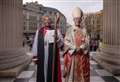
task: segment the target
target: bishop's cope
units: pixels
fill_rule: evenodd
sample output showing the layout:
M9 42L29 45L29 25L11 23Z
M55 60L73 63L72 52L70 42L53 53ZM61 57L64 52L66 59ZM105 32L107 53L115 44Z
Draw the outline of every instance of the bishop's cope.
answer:
M90 70L89 55L89 39L86 29L83 24L83 14L82 10L78 7L75 7L73 10L72 15L73 17L74 25L72 25L72 26L68 28L66 33L64 42L65 46L64 57L64 73L63 73L65 80L65 82L90 82Z
M60 48L62 41L63 43L63 38L59 29L59 28L58 24L59 25L60 16L57 12L57 14L55 18L55 26L53 27L52 28L50 16L44 15L43 18L43 26L39 28L36 32L36 34L34 40L32 51L34 56L35 61L37 65L37 81L35 82L62 82L61 79L60 61L59 46Z

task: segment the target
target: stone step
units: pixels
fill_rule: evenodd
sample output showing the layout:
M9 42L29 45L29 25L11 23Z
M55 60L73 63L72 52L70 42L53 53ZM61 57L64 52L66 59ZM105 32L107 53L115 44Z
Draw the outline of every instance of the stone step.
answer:
M33 71L24 71L20 73L20 75L16 78L15 82L29 82L29 81L32 77L35 72Z

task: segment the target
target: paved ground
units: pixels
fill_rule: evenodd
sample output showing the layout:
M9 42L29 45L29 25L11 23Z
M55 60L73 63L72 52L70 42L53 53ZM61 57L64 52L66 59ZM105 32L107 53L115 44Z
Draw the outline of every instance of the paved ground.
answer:
M113 75L109 72L105 70L100 66L99 66L97 62L92 59L92 55L96 55L93 53L91 53L90 56L91 56L90 63L91 64L90 67L90 82L120 82L120 76L115 76ZM36 82L36 75L34 74L33 78L31 78L29 82ZM31 66L29 70L36 70L34 64L29 65ZM61 70L63 70L63 59L61 55ZM64 80L62 77L63 82L64 82Z

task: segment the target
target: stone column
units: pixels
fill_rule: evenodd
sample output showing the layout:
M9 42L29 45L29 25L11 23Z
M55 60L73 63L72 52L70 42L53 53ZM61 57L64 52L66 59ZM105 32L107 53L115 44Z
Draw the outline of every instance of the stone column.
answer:
M23 14L22 5L22 0L0 0L0 76L16 76L28 63L29 61L30 63L30 57L27 56L23 48L22 49L23 35L22 37L23 29L23 17L22 12Z
M94 56L94 59L103 67L109 71L114 74L120 74L120 0L104 0L103 7L104 5L103 14L103 41L101 49L101 52Z
M1 14L2 10L2 0L0 0L0 29L2 26L2 12ZM0 38L1 36L1 30L0 32ZM0 42L1 44L1 39Z

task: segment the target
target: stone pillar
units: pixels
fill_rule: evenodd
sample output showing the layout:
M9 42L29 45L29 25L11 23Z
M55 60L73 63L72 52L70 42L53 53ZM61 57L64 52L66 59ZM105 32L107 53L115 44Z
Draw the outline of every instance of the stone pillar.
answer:
M23 32L22 26L23 28L22 19L22 1L20 0L15 1L17 0L1 0L2 2L2 13L1 11L2 17L2 27L0 27L0 31L1 35L0 40L1 41L3 42L0 42L0 49L3 48L1 49L8 48L15 48L22 47L22 30Z
M22 37L23 29L23 17L22 12L23 14L22 5L22 0L0 0L0 76L10 76L8 75L12 76L16 76L28 63L29 61L30 63L30 57L26 55L26 54L23 48L22 49L23 35ZM11 74L11 72L14 72L14 74Z
M114 74L120 74L120 0L104 0L103 7L104 5L103 14L103 41L101 49L101 52L94 56L94 59L103 67L109 71Z
M1 14L2 10L2 0L0 0L0 29L2 26L2 12ZM1 30L0 32L0 38L1 36ZM0 42L1 44L1 39Z

